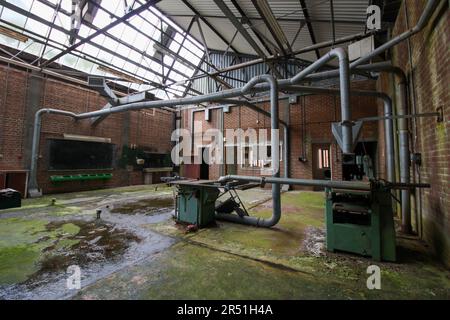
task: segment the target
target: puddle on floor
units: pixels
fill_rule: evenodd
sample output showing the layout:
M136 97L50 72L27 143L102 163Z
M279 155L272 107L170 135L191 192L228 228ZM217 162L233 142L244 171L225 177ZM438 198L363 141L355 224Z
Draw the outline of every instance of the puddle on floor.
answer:
M14 278L16 271L12 260L9 267L0 264L0 269L7 267L4 271L9 272L11 279L19 280L0 284L0 299L56 299L69 298L77 292L67 288L68 267L75 265L80 267L82 288L129 265L148 259L152 259L153 255L172 245L173 240L144 229L135 227L131 229L122 225L101 220L65 220L46 223L39 228L29 229L31 242L28 242L27 248L32 248L34 254L33 259L29 261L30 268L19 278ZM19 267L23 259L18 261Z
M122 255L132 242L139 242L142 240L131 233L104 222L96 222L74 221L69 224L62 222L51 222L46 227L49 232L60 229L69 231L61 235L52 245L44 249L45 253L41 263L41 268L39 273L54 272L65 270L68 266L73 265L83 266L89 263L113 260L118 256Z
M153 199L144 199L137 201L121 203L122 204L115 204L110 210L111 213L115 213L131 215L136 215L140 214L147 215L157 215L167 211L172 210L174 206L174 202L172 198L155 198Z

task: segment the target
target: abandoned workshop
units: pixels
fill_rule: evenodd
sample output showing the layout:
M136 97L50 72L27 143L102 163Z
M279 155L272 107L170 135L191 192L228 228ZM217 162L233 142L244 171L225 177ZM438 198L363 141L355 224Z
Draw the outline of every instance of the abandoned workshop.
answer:
M448 0L285 0L0 0L0 300L231 300L450 300L450 118L449 73L450 15Z

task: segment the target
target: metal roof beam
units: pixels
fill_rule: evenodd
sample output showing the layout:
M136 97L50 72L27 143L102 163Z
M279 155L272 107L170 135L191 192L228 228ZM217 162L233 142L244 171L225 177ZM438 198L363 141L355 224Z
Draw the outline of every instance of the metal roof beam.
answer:
M257 10L259 15L260 15L269 31L280 49L283 53L283 55L287 55L287 53L292 51L292 50L284 32L279 24L276 19L269 5L266 0L252 0L252 4Z
M230 21L234 26L241 34L257 54L261 57L265 57L265 54L259 46L246 30L242 24L228 7L223 1L224 0L214 0L215 3Z
M234 52L239 53L239 51L227 41L225 37L214 28L209 21L202 16L187 0L181 0L194 14L195 15L199 17L202 21L203 22L218 36L225 44L231 48Z
M146 10L160 1L161 0L149 0L148 2L136 9L130 12L101 29L95 32L91 35L85 38L74 44L54 57L48 60L44 64L40 65L43 67L47 66L53 62L57 60L63 56L69 53L80 46L90 41L99 35L104 33L134 16Z
M48 21L25 10L9 3L4 0L0 0L0 4L25 16L33 19L68 35L68 31L65 29ZM115 52L92 41L88 43L93 46L110 54L118 56L120 58L146 70L151 72L155 75L162 77L165 75L160 74L156 71L130 60L126 57L122 56ZM147 58L155 62L165 66L169 68L169 65L164 64L164 62L154 57L149 55L145 52L141 52L137 51ZM114 40L127 47L136 51L136 49L129 44L108 33L105 33ZM193 68L197 68L198 67L192 64L192 63L181 57L176 57L185 62ZM175 69L175 72L182 76L186 76L179 71ZM99 30L94 26L90 24L88 25L95 30ZM29 33L33 33L31 31L21 28L25 31ZM82 39L81 37L77 35L78 38ZM157 42L154 38L152 41ZM86 55L86 52L81 54ZM205 69L201 71L206 72ZM170 80L175 82L172 78ZM64 44L58 44L62 46ZM109 64L104 62L102 63ZM116 68L118 67L112 66Z
M308 19L277 18L277 21L282 22L302 22L306 23L306 21L322 23L331 23L331 21L326 19L315 19L311 18L307 20ZM334 24L348 24L355 25L364 26L367 20L348 20L336 19ZM190 18L195 15L189 14L174 14L166 13L166 17L183 18ZM204 18L217 19L229 19L224 16L214 15L203 15ZM260 17L252 17L251 20L255 21L256 20L261 21L264 19ZM229 0L234 1L236 0Z
M306 21L306 22L310 35L313 46L317 44L317 42L313 28L310 18L309 12L307 7L306 4L305 0L299 0L304 17ZM320 58L320 53L319 49L316 49L314 50L318 59Z
M124 73L128 72L122 68L113 65L107 62L100 60L86 53L81 52L77 53L73 52L71 54L78 58L81 58L96 64L100 66L104 66L117 69ZM25 31L34 36L28 36L34 41L45 45L45 41L37 39L43 35L39 35L29 30L27 30L22 27L13 24L0 18L0 22L4 23L20 30ZM142 84L147 84L152 86L156 89L162 88L161 84L159 84L148 79L146 79L137 75L130 75L130 77L133 77L139 80L142 79ZM142 68L152 72L159 76L163 76L149 68L141 66ZM47 45L55 49L60 50L60 48L55 46L48 43ZM112 54L115 52L108 50L110 49L103 49L108 53ZM59 45L63 47L65 46L59 43L54 42ZM60 28L59 26L55 26L55 30L56 29ZM131 63L136 64L136 61ZM3 0L0 0L0 4ZM45 23L45 20L42 22ZM188 81L189 79L184 80ZM50 41L55 42L53 40ZM74 51L78 52L77 50Z
M250 19L237 2L236 0L231 0L231 2L238 11L241 16L243 20L242 22L243 24L245 20L245 22L255 33L255 35L269 53L272 54L274 53L271 48L267 45L262 37L257 30L253 25L252 21Z

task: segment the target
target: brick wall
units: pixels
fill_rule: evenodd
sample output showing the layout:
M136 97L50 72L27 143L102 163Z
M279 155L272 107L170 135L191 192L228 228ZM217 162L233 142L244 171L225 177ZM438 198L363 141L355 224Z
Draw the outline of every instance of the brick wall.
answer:
M289 105L286 101L280 102L280 119L290 123L291 142L290 147L290 176L296 178L313 179L311 155L313 143L331 143L332 177L336 179L342 179L341 153L331 132L331 123L340 121L340 97L331 96L315 95L299 99L298 103ZM231 108L229 113L224 113L224 129L230 129L241 128L245 130L249 128L260 129L264 128L269 129L268 135L270 135L270 119L263 115L247 107ZM378 103L376 98L351 96L351 105L353 119L378 115L383 105ZM376 141L384 139L384 134L379 136L378 131L378 122L366 122L359 141ZM209 128L219 128L217 115L219 111L213 111L210 122L204 121L204 112L195 112L195 121L202 121L203 132ZM298 160L303 155L302 144L302 124L301 109L305 105L306 111L306 127L305 144L308 161L304 164ZM352 89L359 90L376 90L376 81L359 81L352 83ZM242 175L257 176L261 174L259 170L249 169L238 166L237 174ZM217 179L220 175L220 165L211 165L210 170L210 179ZM190 112L184 110L183 117L183 124L185 128L190 128L190 117ZM378 170L384 174L384 152L379 152L380 158L378 162L379 166ZM269 103L259 104L265 111L269 111ZM280 165L280 172L283 177L283 161ZM280 140L284 139L281 126L280 131ZM384 148L384 141L380 146Z
M140 184L144 182L142 172L130 172L117 166L112 170L96 170L91 173L113 173L113 179L109 181L67 182L56 185L50 182L49 175L86 173L81 171L48 171L47 140L53 138L61 138L64 133L109 138L116 147L115 158L120 158L123 145L135 144L150 151L163 153L170 152L171 148L170 140L173 124L173 117L169 112L161 110L133 111L129 116L121 113L111 115L97 126L91 126L89 120L74 121L73 119L57 115L43 115L40 143L40 158L38 162L38 183L45 193L77 191ZM27 98L31 74L21 70L5 66L0 66L0 156L0 170L21 170L30 168L25 156L27 151L26 120L34 119L34 114L26 114ZM40 99L39 106L71 111L77 113L99 110L107 101L96 92L82 87L43 77L43 92ZM125 124L130 127L128 133L124 129Z
M407 41L403 42L392 51L392 59L394 64L402 68L407 75L409 84L409 97L410 113L418 113L435 112L438 107L442 107L444 111L444 122L436 123L436 118L420 118L410 124L411 140L413 144L413 151L422 154L422 165L410 171L416 181L431 183L431 188L415 193L415 208L419 217L416 229L433 248L436 253L446 265L450 267L450 192L449 183L450 179L449 168L450 144L448 137L450 127L449 114L449 86L450 80L449 57L450 12L448 6L448 1L441 1L438 11L424 30L411 38L411 57L409 54ZM407 22L411 28L416 24L427 1L421 0L405 0L401 6L399 15L392 34L397 35L407 30ZM379 84L387 90L390 84L388 76L384 75ZM407 11L405 16L405 3Z

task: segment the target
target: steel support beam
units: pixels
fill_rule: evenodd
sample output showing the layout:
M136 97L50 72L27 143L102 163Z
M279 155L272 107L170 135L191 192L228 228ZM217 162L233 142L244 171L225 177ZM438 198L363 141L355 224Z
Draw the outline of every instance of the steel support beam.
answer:
M286 56L288 52L292 52L290 45L283 31L272 12L269 5L266 0L252 0L252 4L257 10L262 19L263 19L264 23L268 29L284 56Z
M194 14L195 15L199 17L202 21L203 22L228 46L235 52L238 53L240 52L226 40L226 38L213 27L209 21L202 16L188 1L189 0L181 0Z
M310 16L305 0L299 0L306 23L308 29L310 34L311 40L313 44L313 45L317 44L316 38L310 18ZM314 49L314 50L318 59L320 58L320 52L318 48Z
M63 56L70 53L70 52L84 44L90 41L99 35L103 34L109 30L129 19L134 16L146 10L160 1L158 0L150 0L142 5L137 9L131 11L122 17L116 20L110 24L100 29L89 36L72 45L68 48L47 61L40 66L45 67L52 63L56 61Z
M247 23L249 27L254 31L255 35L260 42L261 42L264 47L270 54L274 53L270 47L266 44L263 38L260 34L258 30L254 27L252 22L250 19L240 6L238 2L235 0L230 0L233 5L238 11L241 16L243 24Z
M233 13L223 1L224 0L214 0L215 3L224 14L241 34L257 54L257 55L261 57L265 57L265 54L243 26L242 24L236 17Z

